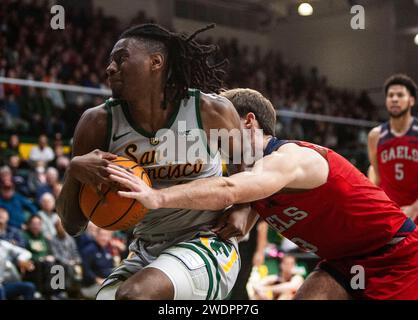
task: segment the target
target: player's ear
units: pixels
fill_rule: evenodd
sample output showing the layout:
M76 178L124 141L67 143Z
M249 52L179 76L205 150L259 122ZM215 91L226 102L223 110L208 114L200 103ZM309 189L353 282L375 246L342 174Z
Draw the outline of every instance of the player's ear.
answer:
M411 95L410 100L410 107L413 107L414 106L416 101L415 97Z
M152 54L151 53L150 59L151 57L151 70L155 71L158 70L162 69L165 63L165 58L162 53L157 52Z
M250 129L250 128L254 127L255 121L256 123L256 118L254 113L250 112L245 116L245 120L244 125L246 129Z

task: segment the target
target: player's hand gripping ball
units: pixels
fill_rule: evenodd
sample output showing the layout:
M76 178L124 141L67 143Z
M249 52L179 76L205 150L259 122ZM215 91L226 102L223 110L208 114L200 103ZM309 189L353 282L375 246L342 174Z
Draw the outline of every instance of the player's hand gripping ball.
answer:
M93 186L84 184L80 187L79 200L80 207L86 218L97 226L104 229L111 230L121 230L128 229L134 226L143 219L148 211L141 203L134 199L125 198L118 195L116 191L112 191L110 187L102 184L101 189L102 197L98 194ZM151 187L151 182L147 174L142 167L135 162L126 158L120 157L112 161L116 165L130 169L132 173L139 177Z

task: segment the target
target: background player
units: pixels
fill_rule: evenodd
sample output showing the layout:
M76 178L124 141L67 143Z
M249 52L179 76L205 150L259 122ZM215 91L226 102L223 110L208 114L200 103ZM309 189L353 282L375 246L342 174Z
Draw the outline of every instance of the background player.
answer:
M384 85L384 90L386 98L386 107L389 114L389 121L372 129L369 134L368 143L368 151L371 167L369 170L369 177L374 183L382 188L390 198L398 204L407 215L413 219L417 219L418 215L418 119L412 116L411 110L416 101L416 96L417 86L411 78L403 74L397 74L388 78Z
M320 271L312 272L295 297L302 299L347 299L351 297L374 299L418 299L418 231L415 225L381 189L373 185L364 175L345 159L332 150L305 142L280 140L265 133L263 137L264 157L256 162L251 172L243 172L231 176L196 180L188 184L159 190L152 189L141 180L129 173L113 165L109 165L110 178L130 188L129 192L119 191L120 195L139 200L148 208L179 207L218 210L232 204L254 201L253 207L271 226L302 248L315 253L325 260L320 263ZM237 89L224 92L238 110L252 110L240 119L244 126L252 131L264 125L262 113L270 113L271 117L275 116L271 103L260 94L248 89ZM353 266L363 266L365 288L350 287Z
M107 73L114 98L105 104L86 111L79 122L74 135L73 157L58 204L58 211L68 232L75 235L83 230L87 222L80 210L77 199L81 183L88 183L93 185L110 184L106 167L116 155L127 157L141 164L147 171L154 187L168 186L203 177L220 176L222 172L220 155L217 149L211 151L212 157L209 163L160 164L154 155L159 141L156 134L159 129L166 128L180 133L179 121L186 124L183 134L187 135L190 130L201 128L208 133L211 128L240 129L239 117L231 103L226 99L216 95L204 94L194 87L212 93L220 88L223 71L220 64L211 67L206 60L215 51L215 47L199 45L193 38L203 29L188 37L170 32L155 24L147 24L131 28L122 34L112 50ZM210 211L162 209L149 212L134 231L135 240L130 247L131 254L107 279L98 295L98 299L139 299L224 299L234 285L240 263L235 240L222 241L210 230L222 214L220 210ZM246 219L246 213L240 210L239 219ZM208 150L206 143L200 138L204 151Z

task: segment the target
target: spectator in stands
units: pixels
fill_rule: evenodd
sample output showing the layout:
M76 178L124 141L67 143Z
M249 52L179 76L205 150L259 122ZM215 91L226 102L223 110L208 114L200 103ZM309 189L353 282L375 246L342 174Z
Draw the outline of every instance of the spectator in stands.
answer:
M75 238L78 250L81 254L84 250L84 249L90 245L95 243L95 239L99 228L91 222L89 222L86 228L85 232Z
M291 300L304 281L303 277L296 272L296 260L294 256L284 255L280 264L280 275L269 275L261 279L259 283L255 284L253 288L255 296L254 297L255 300ZM271 297L268 297L270 293Z
M8 139L6 147L1 149L0 154L1 159L2 157L3 164L7 164L5 162L10 156L15 155L19 155L21 159L21 154L19 149L20 143L19 136L16 134L11 134Z
M27 181L26 177L27 171L24 169L20 169L20 159L18 155L11 155L9 159L8 164L0 168L0 179L11 179L15 186L16 191L21 194L25 196L29 196L30 191L27 185Z
M46 239L51 240L56 236L56 229L55 225L58 219L58 215L55 211L55 198L51 193L47 192L41 196L40 201L40 211L37 212L42 221L42 232Z
M36 214L37 210L36 206L32 202L32 201L20 194L15 191L15 186L12 180L11 175L0 175L0 206L6 209L9 213L10 217L9 224L13 227L20 229L22 229L22 225L27 221L27 215L24 210L27 210L29 215ZM0 174L2 171L0 168Z
M54 294L50 284L51 274L50 272L51 268L55 262L55 258L52 254L50 243L44 235L42 231L42 221L40 217L35 215L30 217L27 223L27 229L24 233L26 243L26 247L32 254L32 259L35 266L34 270L27 274L27 279L35 283L38 290L47 298L51 297Z
M119 265L121 261L121 256L126 257L128 253L127 252L128 246L126 245L127 243L127 239L126 235L122 232L113 232L112 235L110 243L110 247L114 261L114 265Z
M98 229L94 242L85 247L81 253L83 270L83 287L81 291L84 297L89 298L94 298L98 291L102 283L107 276L109 276L114 266L114 261L110 247L110 243L112 236L112 232L104 229Z
M37 187L36 194L36 199L39 204L40 200L43 194L48 193L53 193L53 189L55 185L59 183L59 174L57 169L53 167L49 167L46 169L45 176L45 182Z
M56 132L54 135L53 145L54 151L55 151L57 147L63 147L64 145L63 139L62 137L62 133L60 132Z
M29 156L29 160L33 163L40 161L44 162L46 164L54 159L55 155L54 156L54 152L52 149L48 144L48 137L44 134L39 135L38 144L31 149Z
M50 243L43 233L43 226L42 219L37 215L33 215L27 222L27 229L24 233L26 244L26 248L32 253L33 261L40 261L45 260L53 262L55 258L51 254Z
M62 183L57 183L57 184L53 186L53 194L56 200L58 198L61 192L63 185Z
M13 244L21 247L25 247L25 242L23 236L22 231L9 225L8 224L9 218L9 214L6 209L2 208L0 208L0 239L3 240L7 241Z
M42 186L46 185L46 171L45 164L43 161L39 161L35 163L32 163L32 168L28 176L27 182L30 193L32 196L36 197L38 191Z
M58 170L60 179L61 178L63 178L66 170L69 166L70 162L70 157L64 153L64 147L61 145L56 145L55 148L55 156L56 156L53 162L53 166Z
M56 231L56 236L51 240L51 245L52 252L58 263L62 265L65 269L66 281L66 291L70 292L69 296L77 296L80 288L82 277L81 257L80 256L74 239L66 233L63 227L60 219L58 218L55 223Z
M0 240L0 300L9 299L15 299L22 296L24 300L31 300L34 298L35 286L32 282L21 281L20 277L13 263L15 260L22 274L23 273L33 270L34 266L30 260L31 254L28 250L12 244L4 240Z
M8 125L9 126L5 128L9 130L14 130L27 131L28 125L28 123L24 120L23 119L21 113L21 108L20 104L16 101L16 98L13 93L9 92L6 96L5 107L5 111L10 118L10 120Z

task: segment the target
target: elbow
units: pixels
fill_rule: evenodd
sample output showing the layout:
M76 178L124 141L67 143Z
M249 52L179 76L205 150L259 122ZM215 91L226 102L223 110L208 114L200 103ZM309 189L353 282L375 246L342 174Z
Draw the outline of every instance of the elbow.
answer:
M79 228L69 227L65 228L64 226L64 228L68 234L72 237L76 237L81 235L84 232L85 228Z
M56 209L57 213L61 220L64 230L71 236L79 236L86 228L89 221L80 211L77 215L76 213L77 209L73 207L69 208L65 206L64 201L59 201L59 198L57 202Z
M62 219L62 224L64 229L70 236L75 237L81 235L84 231L87 225L87 223L82 225L73 223L70 223Z

